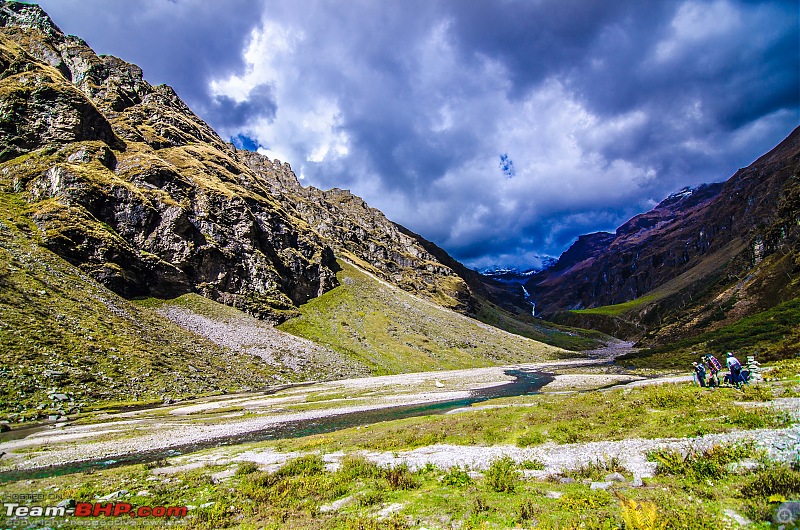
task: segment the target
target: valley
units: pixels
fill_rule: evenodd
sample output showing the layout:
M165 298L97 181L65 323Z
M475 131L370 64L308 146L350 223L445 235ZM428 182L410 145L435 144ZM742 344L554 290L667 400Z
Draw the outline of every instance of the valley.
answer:
M32 500L68 507L80 502L185 507L185 517L170 518L166 526L191 529L270 528L363 530L500 528L597 529L771 528L779 512L800 503L800 130L726 181L683 188L611 231L579 235L557 260L531 254L543 267L478 273L423 236L395 222L347 189L305 186L303 171L234 140L226 141L167 85L151 85L138 66L109 55L99 55L81 38L68 35L37 5L0 0L0 500L22 499L24 514L3 512L2 528L84 528L95 523L160 527L161 520L27 516ZM691 363L709 352L724 360L728 350L763 363L763 381L709 389L693 384ZM505 184L517 175L505 153Z

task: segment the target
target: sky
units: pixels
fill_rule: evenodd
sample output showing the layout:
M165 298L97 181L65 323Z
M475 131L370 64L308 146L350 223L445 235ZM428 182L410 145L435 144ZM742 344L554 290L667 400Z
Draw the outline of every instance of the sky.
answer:
M800 123L800 9L796 1L486 0L125 0L43 0L39 2L64 32L82 37L98 53L115 55L142 67L147 81L168 84L226 140L289 163L304 185L349 189L399 223L433 241L472 268L537 266L543 255L559 256L580 233L611 230L683 187L725 180L776 145Z

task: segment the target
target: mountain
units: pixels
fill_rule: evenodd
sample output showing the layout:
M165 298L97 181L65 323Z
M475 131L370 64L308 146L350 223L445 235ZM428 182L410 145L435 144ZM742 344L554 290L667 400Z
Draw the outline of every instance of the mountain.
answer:
M540 312L559 322L602 329L622 337L643 339L644 343L661 344L729 325L744 317L765 311L800 295L800 249L798 243L800 220L800 131L799 127L776 147L746 168L738 170L727 182L685 189L667 198L649 212L636 216L618 228L615 234L600 233L583 236L565 252L554 266L532 277L525 285Z
M97 56L80 38L64 35L39 7L9 2L0 7L3 116L0 125L0 160L3 164L2 185L6 191L22 194L30 206L30 215L42 233L44 245L111 290L127 297L147 296L172 297L192 292L279 322L296 314L296 306L333 288L337 268L334 251L343 252L399 286L454 308L465 310L470 294L465 282L381 214L347 191L301 188L289 166L229 146L182 102L170 87L149 85L138 67L111 56Z
M604 337L533 321L521 295L464 267L435 244L393 222L347 190L302 187L288 164L227 144L166 85L149 85L140 68L112 56L97 56L81 38L66 35L35 5L0 1L0 366L0 415L15 420L117 403L138 403L265 386L311 378L340 378L366 374L540 360L565 355L561 347L586 350ZM514 336L493 326L504 326L518 334Z

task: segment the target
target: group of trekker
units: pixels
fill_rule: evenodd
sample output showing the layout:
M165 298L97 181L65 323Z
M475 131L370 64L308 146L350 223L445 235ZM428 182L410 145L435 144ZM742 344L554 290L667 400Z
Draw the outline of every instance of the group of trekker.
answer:
M743 367L739 360L734 356L732 352L727 352L726 357L726 362L728 373L723 376L722 384L738 387L748 383L753 379L760 378L760 364L756 361L754 356L747 356L747 365ZM723 371L723 367L719 360L714 356L709 353L700 358L700 362L693 362L694 374L695 383L702 387L720 387L719 373Z

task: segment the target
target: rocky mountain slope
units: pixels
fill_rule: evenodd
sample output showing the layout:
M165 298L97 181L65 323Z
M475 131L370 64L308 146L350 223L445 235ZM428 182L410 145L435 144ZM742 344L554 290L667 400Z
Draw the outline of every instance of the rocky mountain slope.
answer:
M141 69L116 58L96 55L80 38L64 35L39 7L9 2L0 5L0 185L6 191L23 195L46 246L107 287L126 297L147 296L172 297L191 292L277 321L296 314L294 307L336 286L334 251L344 253L401 287L457 309L466 310L471 293L464 280L425 251L422 246L357 197L343 190L322 191L300 186L288 165L234 149L190 110L169 86L152 86L144 80Z
M301 187L288 164L232 147L189 109L169 86L150 86L138 67L111 56L98 56L79 37L67 36L35 5L0 1L0 356L4 376L0 390L0 418L20 419L121 401L139 402L270 385L288 380L341 377L435 366L465 366L563 355L563 351L486 326L461 315L440 316L450 309L482 316L525 335L575 349L594 346L596 339L577 336L573 331L523 322L482 298L491 293L478 274L467 269L434 244L395 224L351 192ZM291 325L298 335L307 335L318 343L293 337L270 326L303 315L299 309L326 293L345 301L351 293L337 278L343 263L375 281L360 284L388 307L374 309L388 322L403 322L403 312L422 303L448 330L444 339L422 324L431 320L418 310L415 321L390 333L386 355L410 355L417 360L379 359L381 352L361 355L371 338L342 334L334 341L317 337L330 318L357 325L366 303L326 315L313 305L314 330L304 321ZM460 346L453 341L475 333L483 347ZM519 354L493 350L512 343ZM51 394L68 397L63 406L49 399ZM412 293L399 299L395 287Z
M721 327L745 316L766 310L799 295L800 249L798 242L800 230L800 133L799 127L774 149L721 184L705 185L693 190L686 189L669 197L651 211L633 218L618 228L615 234L600 233L582 237L561 257L556 265L534 276L526 285L537 305L537 309L564 322L598 328L627 337L647 337L651 341L662 342Z

